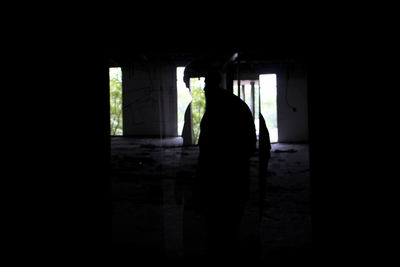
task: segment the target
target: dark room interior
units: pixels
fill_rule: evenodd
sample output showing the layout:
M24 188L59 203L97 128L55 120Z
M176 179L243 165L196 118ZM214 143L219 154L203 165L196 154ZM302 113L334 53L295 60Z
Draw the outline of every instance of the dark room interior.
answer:
M93 6L76 16L66 8L64 16L52 11L48 17L29 10L33 18L17 27L6 27L13 35L3 41L11 46L4 50L8 71L3 92L14 94L5 96L4 151L3 190L8 214L3 217L6 253L14 261L38 261L49 264L130 266L170 264L174 266L234 265L249 266L332 266L363 265L386 266L390 255L397 257L397 221L387 218L396 214L396 181L397 138L396 124L397 90L390 78L397 78L395 30L377 22L377 9L364 13L363 6L323 8L316 12L308 5L300 4L308 13L292 5L290 12L253 5L231 3L218 6L206 6L196 2L193 8L163 8L170 3L159 3L148 7L134 4L123 13L110 8L103 14ZM357 19L360 13L368 17L369 23Z
M48 104L60 114L52 129L57 135L42 135L38 140L45 140L49 145L47 161L51 198L61 200L49 203L47 197L42 200L52 208L43 209L43 215L52 218L43 227L51 233L48 244L62 242L62 247L52 247L55 255L71 254L70 262L78 257L90 262L134 265L138 263L173 263L186 265L207 264L215 259L224 262L241 261L250 265L259 263L272 266L311 265L328 261L340 264L344 258L353 258L356 263L376 237L366 234L382 212L377 206L364 200L369 194L368 187L376 187L372 179L364 179L371 173L381 178L368 151L372 140L364 129L370 129L369 119L375 116L369 109L367 116L354 106L360 101L359 81L349 79L357 74L356 63L349 58L343 66L344 54L329 53L299 44L292 48L270 44L238 44L226 43L195 45L146 46L122 41L117 44L99 47L89 46L72 57L72 66L54 70L54 79L62 90L51 91L59 100ZM219 140L212 147L217 152L209 154L212 168L202 168L199 162L202 130L209 130L201 122L204 110L205 78L209 74L201 68L188 71L188 84L181 80L187 66L199 61L219 65L219 94L226 96L244 111L238 112L217 101L213 107L227 116L212 125L225 127L216 132ZM245 113L254 128L254 151L248 155L247 199L240 207L240 216L230 219L232 209L241 198L232 197L230 177L238 178L241 139L231 139L244 128L238 121ZM208 183L201 195L194 187L203 174ZM202 203L212 210L215 220L207 220L201 208ZM43 150L43 143L38 143L33 152ZM235 130L227 130L231 124L239 125ZM360 255L355 252L355 248L362 248ZM78 63L85 66L75 71ZM339 79L336 73L337 68L341 70ZM60 143L59 133L64 137Z
M199 146L194 139L195 117L190 118L192 134L187 137L179 127L179 97L177 68L187 66L200 60L217 62L221 68L223 89L237 96L247 104L253 115L255 128L259 129L258 112L265 117L269 131L270 148L260 141L261 132L257 131L256 151L250 158L250 195L241 218L239 234L239 260L256 263L260 262L277 266L293 263L306 264L311 262L312 235L311 188L310 169L308 83L308 62L305 54L277 54L253 47L239 49L227 48L145 51L133 52L126 48L109 49L106 60L108 69L118 69L121 94L119 132L110 130L110 163L113 260L127 259L136 260L160 260L187 263L202 262L208 255L202 216L192 209L190 203L193 189L190 181L196 176L199 153ZM262 149L267 149L270 155L266 173L260 174ZM274 74L276 78L272 89L261 81L261 75ZM271 90L274 101L272 109L261 102L267 91ZM191 77L199 80L206 75L200 70ZM228 145L234 147L241 141L236 140ZM263 179L265 184L259 185L258 179ZM195 113L194 105L189 112ZM217 194L224 195L224 189ZM110 127L115 127L115 120Z

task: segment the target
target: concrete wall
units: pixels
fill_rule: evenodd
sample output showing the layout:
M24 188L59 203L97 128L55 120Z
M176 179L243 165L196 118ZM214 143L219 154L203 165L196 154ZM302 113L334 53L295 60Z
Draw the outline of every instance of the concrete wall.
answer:
M176 77L176 65L165 62L153 62L143 61L141 62L136 62L127 66L122 66L123 84L123 126L124 136L138 136L161 137L177 136L177 100Z
M293 68L289 68L289 73L286 72L286 68L280 68L277 74L277 98L278 120L278 142L308 142L309 133L308 130L308 113L307 90L307 73L304 67L300 65L294 65ZM292 107L296 107L296 111L293 111Z

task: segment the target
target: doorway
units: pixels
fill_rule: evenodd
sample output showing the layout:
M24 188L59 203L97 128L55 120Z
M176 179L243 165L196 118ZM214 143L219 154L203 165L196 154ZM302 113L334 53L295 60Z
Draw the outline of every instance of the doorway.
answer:
M260 111L265 120L270 135L270 139L271 143L278 142L278 138L277 107L277 74L259 74L260 87L259 94L259 99Z

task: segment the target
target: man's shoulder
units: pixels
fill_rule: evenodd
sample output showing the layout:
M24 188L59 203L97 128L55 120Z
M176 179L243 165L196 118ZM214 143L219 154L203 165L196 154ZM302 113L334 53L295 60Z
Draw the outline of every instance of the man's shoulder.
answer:
M248 108L248 106L244 100L243 100L238 96L232 93L230 93L230 96L233 102L241 108L249 109Z
M221 88L220 91L220 92L224 97L228 98L233 101L238 102L242 101L241 99L230 91L226 89Z
M233 106L238 110L249 109L248 105L239 97L231 92L225 89L221 88L219 91L219 92L221 99L225 99L225 105L229 105Z

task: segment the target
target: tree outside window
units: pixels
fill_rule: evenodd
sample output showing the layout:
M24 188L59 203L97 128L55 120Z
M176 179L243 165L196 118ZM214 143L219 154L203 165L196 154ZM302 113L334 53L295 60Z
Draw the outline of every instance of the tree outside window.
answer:
M194 144L198 144L198 141L200 133L200 123L205 111L205 99L204 88L205 86L204 81L204 77L200 78L192 78L190 79L190 83L192 98L192 108L193 130L193 138Z
M121 68L109 68L110 91L110 125L111 135L118 136L123 136L122 111L122 73Z

